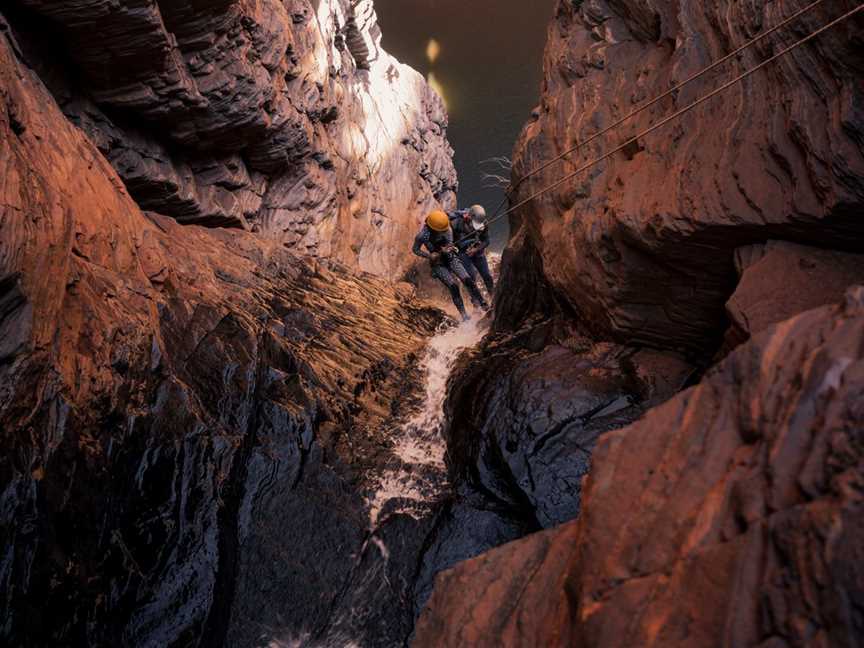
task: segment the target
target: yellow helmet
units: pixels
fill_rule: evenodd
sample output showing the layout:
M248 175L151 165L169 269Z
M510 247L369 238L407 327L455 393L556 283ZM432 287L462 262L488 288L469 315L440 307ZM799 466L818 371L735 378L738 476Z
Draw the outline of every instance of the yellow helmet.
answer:
M431 229L435 231L442 232L447 231L449 227L449 219L446 213L440 210L436 210L429 214L426 219L426 225Z

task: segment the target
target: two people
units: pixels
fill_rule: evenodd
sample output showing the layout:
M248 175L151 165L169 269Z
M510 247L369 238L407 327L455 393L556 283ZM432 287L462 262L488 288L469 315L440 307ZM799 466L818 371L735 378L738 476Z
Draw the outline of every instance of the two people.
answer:
M474 306L488 311L489 306L476 284L478 276L482 278L491 297L494 286L485 253L489 243L489 237L485 221L485 210L477 204L472 209L447 213L438 209L428 215L424 225L414 241L413 254L429 260L433 277L439 280L449 291L454 304L464 320L469 319L461 293L459 283L465 287Z

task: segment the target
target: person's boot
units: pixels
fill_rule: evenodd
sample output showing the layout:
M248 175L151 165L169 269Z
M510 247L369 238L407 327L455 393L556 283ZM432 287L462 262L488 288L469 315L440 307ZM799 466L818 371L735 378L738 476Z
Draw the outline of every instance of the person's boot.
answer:
M488 311L488 307L487 303L475 282L471 281L466 281L465 286L468 291L471 298L471 301L475 308L481 308Z
M450 286L451 297L453 302L460 314L463 321L470 319L466 311L464 303L458 286Z

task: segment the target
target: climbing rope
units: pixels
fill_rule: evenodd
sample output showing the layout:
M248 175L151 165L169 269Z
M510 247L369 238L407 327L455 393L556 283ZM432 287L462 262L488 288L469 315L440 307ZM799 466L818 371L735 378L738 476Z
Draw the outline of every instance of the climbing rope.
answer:
M504 198L494 211L492 218L496 219L500 211L507 203L511 196L522 183L569 156L638 115L719 67L809 12L826 0L815 0L815 1L791 15L773 27L757 36L720 59L681 82L662 94L641 105L631 112L612 124L579 143L520 178L515 184L507 189Z
M856 14L864 10L864 3L848 12L780 51L766 60L671 115L634 136L619 146L580 167L573 172L516 204L505 211L490 218L487 225L507 216L520 208L631 146L643 138L713 98L752 75ZM526 175L513 189L514 190L524 180L532 176L615 127L646 108L654 104L686 84L768 35L769 31L689 79L675 88L638 109L614 125L595 135L568 152ZM824 0L818 0L771 30L776 30L796 17L811 9ZM470 235L456 242L468 239ZM509 194L503 204L509 199Z
M800 10L722 58L673 87L669 90L640 106L622 118L566 151L535 169L520 179L510 191L514 191L526 180L536 175L613 130L665 99L724 64L807 13L826 0L816 0Z

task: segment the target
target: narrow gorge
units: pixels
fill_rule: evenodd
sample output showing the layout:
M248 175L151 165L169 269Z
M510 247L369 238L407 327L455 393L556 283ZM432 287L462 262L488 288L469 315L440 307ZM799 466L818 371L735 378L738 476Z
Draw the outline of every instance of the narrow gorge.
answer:
M513 148L508 210L488 213L510 221L491 312L460 323L411 243L430 212L474 203L459 191L445 103L421 75L385 51L373 0L11 0L0 7L0 633L3 646L395 647L486 646L853 648L864 644L864 6L853 0L718 0L552 0L540 98Z

